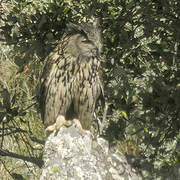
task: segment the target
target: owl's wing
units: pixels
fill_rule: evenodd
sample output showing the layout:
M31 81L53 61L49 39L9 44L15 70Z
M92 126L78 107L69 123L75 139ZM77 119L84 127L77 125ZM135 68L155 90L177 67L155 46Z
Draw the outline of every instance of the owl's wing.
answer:
M51 71L52 71L53 64L54 64L56 60L57 62L58 57L59 57L57 49L54 50L54 51L50 53L50 54L45 60L45 65L43 69L43 73L42 73L40 82L41 84L40 83L39 99L38 98L39 102L41 114L41 117L44 123L45 120L46 104L46 102L48 97L47 97L49 85L49 83L48 83L51 77L49 76Z
M55 122L58 115L63 115L64 117L66 113L69 108L70 105L72 100L72 92L71 94L72 89L71 85L73 80L72 81L73 77L70 73L72 68L71 63L73 62L73 58L69 55L62 55L62 53L58 46L47 58L43 73L42 74L41 82L40 95L40 106L42 119L46 127L54 123Z

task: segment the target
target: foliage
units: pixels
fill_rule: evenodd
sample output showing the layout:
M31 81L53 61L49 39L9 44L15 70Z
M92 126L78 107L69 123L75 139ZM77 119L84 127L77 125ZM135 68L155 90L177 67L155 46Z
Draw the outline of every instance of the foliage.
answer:
M19 113L35 101L31 99L35 94L36 90L35 87L38 83L38 79L42 68L42 62L47 55L56 45L62 36L65 26L69 22L77 22L92 19L92 15L100 18L101 22L103 47L102 62L105 91L105 98L108 105L107 119L104 131L104 135L112 144L120 144L119 147L123 149L126 154L142 157L154 167L154 171L162 168L166 166L171 166L179 161L180 154L179 150L180 134L179 136L180 122L180 78L179 63L180 53L179 49L180 37L179 24L180 2L177 0L151 1L143 0L123 0L119 1L113 0L96 0L92 1L86 0L42 0L38 1L22 0L23 1L13 0L9 12L3 13L6 9L7 3L1 6L0 41L11 47L11 54L12 60L15 64L21 80L19 82L17 77L12 78L12 80L4 90L0 92L1 98L1 108L7 110L0 113L1 117L9 117L8 126L12 125L15 114L17 119L32 122L38 119L37 114L33 108L28 109L25 116ZM97 107L99 118L101 118L103 111L102 107ZM125 146L137 149L135 154L123 147ZM22 90L18 87L23 84ZM7 93L6 97L3 93Z

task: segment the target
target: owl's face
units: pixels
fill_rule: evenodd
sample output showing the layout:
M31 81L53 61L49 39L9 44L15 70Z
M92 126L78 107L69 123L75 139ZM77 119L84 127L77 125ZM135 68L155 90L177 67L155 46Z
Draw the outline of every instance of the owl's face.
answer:
M87 38L89 37L87 36L86 36L79 34L77 38L76 44L77 46L77 50L78 50L80 55L85 56L98 56L99 52L98 48L95 42L94 43L94 39Z
M79 25L71 24L68 26L68 33L69 33L71 37L68 45L69 49L69 52L74 56L84 56L88 57L95 56L99 56L101 52L101 45L100 36L100 32L98 28L97 24L93 23L95 24L83 24Z

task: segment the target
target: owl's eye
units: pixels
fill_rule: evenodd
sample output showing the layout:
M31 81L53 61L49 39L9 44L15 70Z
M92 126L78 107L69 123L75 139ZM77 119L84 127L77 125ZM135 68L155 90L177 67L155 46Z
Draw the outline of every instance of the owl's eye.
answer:
M89 43L89 40L87 39L83 39L82 42L85 43Z

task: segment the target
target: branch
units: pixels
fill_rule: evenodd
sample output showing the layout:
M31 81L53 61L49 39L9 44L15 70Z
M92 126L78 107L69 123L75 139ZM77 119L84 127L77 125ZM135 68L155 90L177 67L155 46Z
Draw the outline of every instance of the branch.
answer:
M7 151L9 150L4 150L0 148L0 156L6 156L14 158L19 159L30 162L34 164L36 164L40 169L43 165L43 160L40 158L34 157L30 157L21 155L11 152Z
M17 128L17 129L5 134L3 133L4 134L0 134L0 137L2 137L10 135L16 133L22 132L27 133L27 132L28 131L24 130ZM0 129L1 130L4 128Z

